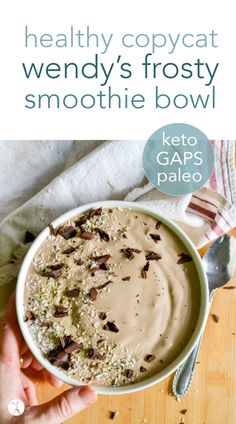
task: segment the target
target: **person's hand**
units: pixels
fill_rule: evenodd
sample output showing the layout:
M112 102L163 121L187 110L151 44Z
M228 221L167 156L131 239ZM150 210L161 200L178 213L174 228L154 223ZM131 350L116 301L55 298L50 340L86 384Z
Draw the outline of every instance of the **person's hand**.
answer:
M1 424L10 424L14 423L25 424L56 424L65 421L85 408L96 400L96 395L93 389L88 386L70 389L64 392L49 402L39 405L37 401L35 385L29 376L34 373L50 382L55 387L60 387L63 383L46 371L36 360L28 349L22 338L20 330L18 326L15 307L15 295L13 294L9 299L7 310L0 328L0 420ZM20 417L12 416L8 410L8 406L9 402L16 399L23 401L26 407L24 412Z

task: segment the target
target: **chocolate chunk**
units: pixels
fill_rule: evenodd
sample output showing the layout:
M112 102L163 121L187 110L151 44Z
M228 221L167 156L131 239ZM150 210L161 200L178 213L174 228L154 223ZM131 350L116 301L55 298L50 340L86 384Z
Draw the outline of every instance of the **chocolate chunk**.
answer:
M48 225L49 229L50 235L57 236L58 232L58 230L54 228L52 224L50 224Z
M28 311L25 313L24 322L26 322L30 320L34 320L35 319L35 315L32 311Z
M185 253L181 253L177 255L181 258L177 261L177 264L182 264L187 262L192 261L192 257L189 255Z
M42 321L37 324L42 327L47 327L48 328L53 324L49 321Z
M155 225L156 229L159 229L161 225L161 223L162 222L158 221L156 223L156 227Z
M122 252L123 250L125 254L128 259L130 260L134 258L134 255L131 249L129 248L125 249L122 249Z
M125 374L128 379L132 377L134 373L132 369L127 369L126 371L125 369Z
M215 322L218 323L220 318L219 317L219 316L215 314L211 314L212 317Z
M69 369L67 368L68 366L69 357L68 353L64 352L60 352L56 358L51 362L52 364L52 365L66 369Z
M115 324L116 323L110 322L108 321L103 327L104 330L114 332L116 333L120 331L119 330Z
M78 289L71 289L73 290L69 290L66 292L66 296L70 298L74 298L79 296L80 290Z
M114 418L118 416L118 411L110 411L109 414L109 419L113 420Z
M60 337L61 349L59 346L59 348L55 350L57 357L57 352L59 352L63 351L67 353L68 354L76 350L80 350L83 348L83 344L82 343L78 343L72 340L71 337L72 336L62 336L64 337ZM53 350L52 353L54 352Z
M161 258L161 257L158 253L154 252L151 252L146 255L146 259L149 261L150 260L160 260Z
M105 255L93 257L91 259L97 262L103 264L101 263L106 263L111 257L112 256L108 254L106 255Z
M108 271L110 269L107 263L101 263L99 266L100 269L103 270Z
M68 248L61 253L67 255L68 255L75 252L76 250L76 248L74 247L70 247Z
M95 230L99 235L101 240L108 242L110 241L110 236L103 230L99 228L95 228Z
M130 248L131 251L138 254L141 253L141 250L136 248Z
M70 368L69 357L68 358L68 362L63 362L60 367L65 370L68 370Z
M105 320L107 318L107 314L105 312L101 312L99 313L99 317L101 320Z
M143 279L147 279L147 272L143 269L141 273L141 275Z
M91 211L88 216L89 218L89 219L93 217L94 216L101 215L102 213L102 207L98 208L94 210Z
M67 227L60 228L58 233L65 239L67 240L76 236L77 233L75 228L72 226L65 226Z
M69 367L69 354L63 351L61 346L57 348L50 351L47 358L52 364L52 365L60 367L64 369L68 369Z
M62 263L58 263L60 264L55 264L49 265L46 267L53 271L61 270L62 268L66 267L66 264Z
M94 360L96 359L100 360L104 359L104 355L101 355L99 351L95 348L89 348L87 352L87 356L92 359Z
M87 240L91 240L94 236L94 234L93 233L88 231L84 231L83 233L82 231L81 237L82 239Z
M143 268L143 271L142 269L141 274L142 278L147 279L147 272L149 269L149 262L147 262Z
M63 336L59 338L60 340L61 346L63 350L71 341L71 337L70 335L68 336Z
M108 280L108 281L97 287L97 289L102 289L106 287L108 285L114 282L112 280Z
M85 224L88 219L88 216L82 215L84 216L82 216L77 220L74 222L76 227L80 227L81 225Z
M48 354L47 359L51 362L55 361L55 360L63 351L61 346L58 347L58 348L51 350Z
M74 261L77 265L81 265L80 266L84 264L84 262L80 259L74 259Z
M130 281L131 277L132 276L129 276L122 278L122 281Z
M55 279L59 277L61 275L62 269L58 269L56 270L52 270L43 272L42 275L44 277L48 277L48 278L50 277Z
M24 244L25 243L29 243L34 241L35 239L35 238L34 234L27 230L25 234Z
M141 253L141 250L134 248L125 248L127 249L123 249L120 251L124 252L124 253L129 260L133 259L134 258L134 254L132 253L137 253L137 254Z
M155 355L151 354L149 354L145 356L144 360L149 363L153 361L155 359Z
M102 339L97 340L97 345L99 345L99 344L104 342L106 340L104 339L100 338Z
M225 286L227 287L223 287L223 289L232 290L236 288L235 286Z
M147 262L144 267L143 270L144 271L148 272L147 271L149 270L149 266L150 264L151 263Z
M90 270L92 273L92 274L100 270L100 268L98 267L92 267L94 268L90 268Z
M54 315L57 319L58 318L68 316L68 308L65 307L61 305L60 305L58 307L57 305Z
M184 409L179 412L184 415L187 413L187 409Z
M149 234L150 236L154 241L156 243L161 240L161 239L160 235L154 234Z
M93 287L92 287L89 292L89 296L92 301L95 301L97 297L98 293L97 289Z
M82 347L83 349L83 345L82 343L78 343L74 341L71 341L70 343L65 346L64 351L65 352L69 354L70 353L74 351L81 351Z
M121 236L126 239L127 239L127 235L125 233Z
M140 372L142 373L147 371L147 369L145 367L141 366L140 367Z

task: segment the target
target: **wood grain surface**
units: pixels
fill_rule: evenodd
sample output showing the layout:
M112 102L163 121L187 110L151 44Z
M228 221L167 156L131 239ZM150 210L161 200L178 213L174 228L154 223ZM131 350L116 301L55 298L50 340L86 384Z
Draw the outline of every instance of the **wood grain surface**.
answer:
M184 423L189 424L236 424L236 290L226 290L221 288L216 292L206 328L196 370L189 394L179 402L171 394L171 385L173 376L150 388L130 395L108 396L100 396L95 404L75 417L67 421L68 424L176 424ZM67 388L67 385L58 391L45 383L37 383L38 398L40 402L45 402ZM109 411L118 411L118 414L114 420L109 419ZM236 275L227 285L236 287ZM211 313L219 316L218 324L213 320ZM231 233L236 237L236 227ZM203 254L205 249L201 249L200 254ZM185 414L180 412L186 410Z

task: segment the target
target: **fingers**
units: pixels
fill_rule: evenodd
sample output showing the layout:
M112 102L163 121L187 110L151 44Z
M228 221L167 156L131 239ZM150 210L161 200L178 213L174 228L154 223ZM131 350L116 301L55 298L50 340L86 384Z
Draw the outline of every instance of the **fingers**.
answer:
M36 389L34 384L22 371L21 373L21 380L24 391L28 401L28 405L31 406L38 405L38 402L36 394Z
M62 381L58 379L46 370L43 367L33 356L31 352L28 350L25 354L21 356L21 369L26 369L30 367L31 368L36 371L42 372L43 379L49 382L52 386L56 388L60 388L63 384L63 382Z
M49 382L52 386L56 388L60 388L63 384L63 382L62 381L58 379L46 370L44 369L43 373L44 377L45 380Z
M49 372L45 369L43 367L34 357L30 351L29 350L22 355L21 356L21 369L26 369L30 367L31 368L36 371L41 372L42 370L42 374L43 379L49 382L52 386L56 388L60 388L63 384L63 382L54 376Z
M96 398L96 394L92 388L87 386L82 388L74 388L66 391L51 401L39 406L37 406L30 408L27 418L27 422L37 422L37 424L59 424L64 421L75 415L91 404L95 402Z
M33 359L31 365L32 368L37 371L41 371L43 368L43 367L33 356Z
M21 356L21 368L24 369L30 367L37 371L41 371L43 368L43 366L37 361L29 350L22 355Z
M8 303L6 312L4 316L2 324L0 328L0 353L1 361L6 365L8 365L11 370L15 370L20 368L19 357L19 351L22 339L19 327L17 321L15 305L15 292L10 297Z
M22 355L21 356L21 368L23 369L28 368L31 364L33 360L33 356L31 352L29 350L27 351Z
M27 386L24 390L26 398L27 398L28 404L30 406L34 406L38 405L38 402L36 394L34 387L34 385L32 388Z
M29 349L27 345L24 340L23 338L22 341L20 348L20 355L24 355Z

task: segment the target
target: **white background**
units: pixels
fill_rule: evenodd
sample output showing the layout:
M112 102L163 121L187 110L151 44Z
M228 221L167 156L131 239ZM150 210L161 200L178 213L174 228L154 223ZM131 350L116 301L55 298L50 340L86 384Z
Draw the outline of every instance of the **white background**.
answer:
M216 2L199 0L195 2L183 1L116 1L84 1L72 0L68 1L56 0L45 1L19 0L2 2L0 13L0 42L1 53L0 76L0 139L147 139L157 128L172 122L184 122L197 126L211 139L235 139L235 64L236 58L235 51L236 43L233 1ZM120 36L124 33L161 33L165 34L192 33L208 33L214 30L218 35L219 48L200 49L177 47L175 55L167 54L167 49L159 49L155 56L156 62L193 62L198 58L212 65L219 61L220 65L213 83L216 87L217 109L180 109L170 108L161 110L154 107L154 88L157 84L162 91L172 95L180 93L205 93L209 90L197 79L182 80L178 79L170 80L165 79L145 81L139 73L135 71L135 77L126 81L113 76L107 85L112 85L113 91L123 93L124 87L128 87L130 93L145 93L146 105L144 109L116 110L83 109L80 107L69 110L28 109L24 108L24 98L27 93L57 93L63 95L70 93L80 96L86 92L96 94L101 88L98 80L87 80L83 78L63 80L46 78L27 80L22 70L22 63L75 62L79 64L91 60L99 49L60 48L24 48L24 29L26 24L32 32L39 34L48 33L54 35L68 32L71 25L76 29L84 30L87 25L96 33L114 33L112 43L106 55L100 55L106 63L116 60L118 52L122 54L123 61L132 62L134 72L149 49L125 49L121 47Z

